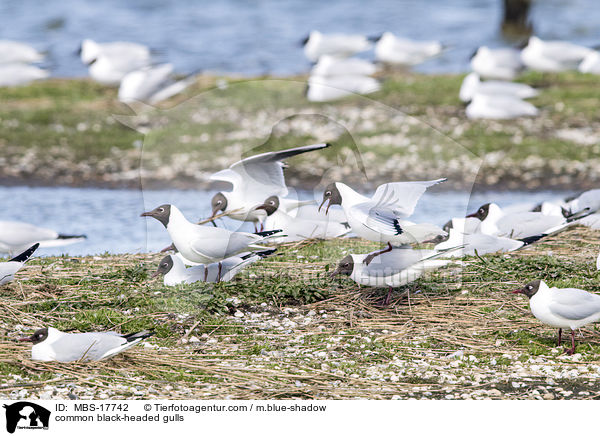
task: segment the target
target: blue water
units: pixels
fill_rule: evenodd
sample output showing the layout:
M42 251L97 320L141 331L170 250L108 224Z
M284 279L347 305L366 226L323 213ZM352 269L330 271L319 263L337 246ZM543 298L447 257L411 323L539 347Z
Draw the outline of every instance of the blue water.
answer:
M0 220L18 220L53 229L66 234L85 234L89 237L85 242L63 247L40 249L39 255L58 255L64 253L72 255L83 255L109 253L157 252L172 242L162 224L151 218L142 218L139 214L165 203L175 204L190 221L210 216L210 199L215 192L187 190L120 190L55 187L0 187L0 196L3 206ZM482 204L493 201L502 206L525 203L535 204L548 199L563 198L572 192L491 192L471 194L457 191L439 191L434 187L422 197L412 218L415 222L431 222L441 226L452 217L465 215L468 211L473 212ZM244 224L241 228L239 222L224 218L219 221L219 226L233 229L252 230L251 224ZM321 198L322 192L300 192L301 199Z
M469 56L477 46L485 44L495 46L506 44L499 33L501 0L430 0L424 1L374 0L367 2L356 0L312 0L260 1L224 0L215 2L174 0L99 0L91 1L69 0L5 0L0 3L0 38L22 40L50 53L47 63L55 77L86 76L86 70L75 54L81 40L88 37L98 41L128 40L147 44L158 52L158 60L174 62L177 71L184 73L200 70L254 75L267 73L285 75L308 71L309 65L298 42L313 29L329 32L350 32L376 35L388 30L403 36L419 39L437 39L452 47L445 54L418 67L421 72L457 72L467 70ZM597 0L544 0L533 2L531 17L536 33L543 38L564 39L593 46L600 43L600 10Z

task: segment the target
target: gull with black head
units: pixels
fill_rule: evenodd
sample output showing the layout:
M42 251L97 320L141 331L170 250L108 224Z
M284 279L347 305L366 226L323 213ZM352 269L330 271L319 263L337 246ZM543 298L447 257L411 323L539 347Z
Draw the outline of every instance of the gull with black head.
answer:
M219 277L222 269L222 260L244 251L264 250L263 246L258 244L265 242L269 237L282 231L276 230L255 233L235 232L222 228L198 225L188 221L180 210L175 205L164 204L148 212L144 212L141 216L154 218L164 225L168 232L176 249L183 257L191 262L206 264L215 262L219 262Z
M330 275L331 279L337 275L346 275L359 285L374 287L388 287L388 292L384 304L389 304L393 288L405 285L415 280L427 272L447 265L452 261L439 258L451 251L462 247L453 247L452 249L439 251L433 250L413 249L407 246L403 246L381 254L369 264L365 263L365 259L374 254L350 254L342 259L335 270Z
M447 234L442 229L432 224L418 224L402 219L412 215L419 199L428 188L442 182L447 179L440 179L429 181L399 182L384 184L378 187L374 195L370 198L358 193L348 186L340 182L332 183L325 188L320 208L327 202L326 214L332 205L341 205L345 213L349 224L353 232L358 236L368 240L388 244L387 248L379 252L372 253L363 260L368 265L375 256L391 251L393 246L399 246L407 244L423 242L437 236Z
M264 215L264 212L256 212L256 207L261 205L267 197L275 195L281 199L281 203L286 209L296 207L304 203L293 199L285 199L289 191L286 185L283 171L284 165L283 160L300 154L329 147L330 144L322 143L273 152L268 152L245 158L233 164L228 168L211 175L210 180L229 182L233 188L230 192L219 192L211 199L212 217L216 216L220 213L226 213L231 219L254 222L256 231L256 225Z
M571 348L566 350L568 354L573 354L575 350L575 330L586 325L600 320L600 295L594 294L578 288L551 288L542 280L535 280L512 292L525 295L529 298L529 303L532 314L543 323L558 328L558 345L560 347L562 328L571 328Z
M292 216L281 209L279 197L275 196L271 196L260 206L256 210L264 210L267 216L264 222L264 228L269 229L281 229L286 236L276 238L277 242L290 242L313 238L324 239L336 238L345 235L350 231L350 225L346 222L337 222L332 218L325 215L318 216L318 219L312 218L304 218L296 216Z
M167 286L171 286L201 282L212 283L227 282L231 280L243 269L249 265L274 253L277 250L273 249L259 252L252 252L240 253L239 255L230 257L222 261L220 271L218 263L213 263L206 265L202 264L189 267L186 267L182 259L179 255L170 255L163 258L160 262L156 272L151 276L154 277L160 275L164 276L163 283Z
M133 346L155 333L147 330L124 335L109 331L105 332L67 333L62 332L52 327L46 327L37 330L29 337L20 338L19 341L32 343L32 359L40 361L57 361L62 362L85 361L97 361L111 357Z
M571 215L567 218L562 216L550 215L546 215L540 212L525 212L505 213L496 203L486 203L478 208L476 212L466 216L469 218L477 218L480 222L476 232L495 236L502 236L517 239L523 239L545 234L555 233L568 227L589 214L588 210L575 214Z

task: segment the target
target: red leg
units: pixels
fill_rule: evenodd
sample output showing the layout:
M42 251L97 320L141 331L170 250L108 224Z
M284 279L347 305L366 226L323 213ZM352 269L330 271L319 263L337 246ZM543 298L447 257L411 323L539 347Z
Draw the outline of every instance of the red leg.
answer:
M208 273L208 269L207 265L205 265L204 276L204 282L207 282Z
M374 258L382 254L392 251L392 247L391 243L388 242L388 247L378 252L375 252L370 254L365 258L363 262L367 265L369 265Z
M561 342L562 328L559 328L558 333L558 341L557 346L560 346Z
M220 261L218 264L218 271L216 283L219 283L221 279L222 265L222 264Z
M571 333L571 349L566 352L570 355L574 354L575 350L575 339L574 341L575 334L575 330L572 330Z
M393 289L390 285L389 288L388 293L384 301L384 305L386 306L389 305L391 299L392 289Z

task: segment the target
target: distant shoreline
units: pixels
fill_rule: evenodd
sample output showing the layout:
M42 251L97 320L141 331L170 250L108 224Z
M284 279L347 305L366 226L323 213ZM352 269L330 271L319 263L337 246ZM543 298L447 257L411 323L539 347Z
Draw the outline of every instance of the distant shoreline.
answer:
M600 187L600 120L596 114L600 93L597 76L569 73L550 75L527 73L519 79L539 89L541 95L531 101L540 109L540 116L509 121L474 121L466 119L458 94L463 75L426 75L404 72L389 72L383 79L383 89L367 98L349 98L325 104L310 104L303 97L302 77L292 77L289 81L266 77L263 81L201 75L187 93L167 102L157 117L132 121L136 127L151 131L150 138L118 122L114 115L131 115L131 109L116 100L116 90L99 85L87 79L52 79L23 87L0 89L0 125L4 131L0 143L0 185L61 186L114 188L139 188L142 173L143 185L151 188L208 189L215 186L207 181L210 174L238 160L239 156L311 143L331 140L332 131L343 126L333 139L334 146L324 151L294 158L286 172L288 184L306 190L325 180L341 180L366 190L389 181L449 178L440 189L471 190L475 179L477 190L520 191L559 190L576 191ZM165 126L160 117L173 108L185 107L190 98L202 98L187 115ZM352 150L359 150L368 179L356 167ZM196 125L185 121L194 114ZM224 91L215 85L225 82Z

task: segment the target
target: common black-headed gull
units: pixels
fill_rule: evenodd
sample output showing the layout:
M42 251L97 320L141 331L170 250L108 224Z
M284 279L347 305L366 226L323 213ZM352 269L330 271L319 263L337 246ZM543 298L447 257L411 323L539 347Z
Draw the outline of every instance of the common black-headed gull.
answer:
M600 52L596 51L592 51L582 60L578 67L578 71L582 73L600 74Z
M278 196L273 196L266 199L264 203L256 209L266 211L267 216L264 222L264 227L266 230L275 229L281 229L285 236L273 238L277 242L290 242L313 238L324 239L336 238L345 235L350 231L350 227L343 217L345 222L337 222L324 214L320 215L317 219L305 218L291 215L280 209L280 202Z
M37 243L22 253L6 262L0 263L0 286L10 282L14 279L14 274L22 268L32 255L39 246L39 244Z
M539 112L535 106L528 102L521 100L520 98L508 95L491 95L476 93L471 97L471 102L466 109L466 114L469 119L512 119L527 116L537 116Z
M0 64L25 64L41 62L44 58L44 55L31 46L21 42L9 40L0 40Z
M99 43L85 38L81 45L80 52L80 56L83 63L89 66L89 74L97 82L108 85L118 85L125 75L130 72L142 68L151 64L151 56L149 48L141 44L126 42Z
M232 184L233 189L229 192L219 192L211 199L212 217L222 212L227 213L230 218L243 221L250 221L256 224L264 216L264 212L255 213L255 208L263 203L266 198L274 195L280 197L282 204L291 207L299 201L284 198L288 193L283 171L284 165L283 160L300 154L329 147L328 143L321 143L284 150L259 154L245 158L233 164L228 168L220 171L210 176L210 180L223 181Z
M521 52L521 59L524 65L528 68L536 71L549 72L559 72L569 70L575 70L583 59L593 51L592 49L564 41L553 40L549 41L542 40L536 36L532 36L529 40L528 44Z
M64 333L52 327L48 327L37 330L29 337L21 338L20 341L32 342L32 360L47 361L71 362L80 360L85 361L95 361L111 357L133 346L154 334L153 332L145 331L124 335L112 332Z
M315 102L326 102L346 97L357 94L360 95L369 94L381 90L381 84L375 79L371 77L359 75L323 76L315 75L311 75L308 80L308 85L306 91L306 97L308 101Z
M316 62L322 55L331 55L339 57L347 57L359 52L365 51L371 48L372 44L368 37L361 35L339 34L324 34L318 31L314 30L302 41L305 56L311 61Z
M389 287L388 293L384 305L388 304L393 288L405 285L415 280L427 272L445 266L452 261L438 258L446 254L448 250L442 251L414 249L404 246L379 255L375 252L367 254L350 254L342 259L330 276L343 275L348 276L359 285L375 287ZM364 259L377 255L376 259L367 264Z
M235 232L222 228L199 225L189 222L175 205L164 204L151 211L142 213L141 217L153 217L163 224L167 230L175 247L181 255L191 262L207 264L220 261L244 251L265 250L264 246L258 245L273 235L282 231L279 230L255 233Z
M39 243L41 248L62 246L80 242L86 239L86 235L72 235L60 234L53 230L32 225L27 223L14 221L0 221L0 253L6 253L13 254L23 251L35 243Z
M486 46L480 46L472 57L470 63L473 71L482 77L491 79L510 80L514 79L519 72L524 68L520 56L520 50L512 48L500 48L492 49Z
M443 49L442 44L438 41L417 41L399 37L389 32L384 32L375 44L375 60L385 63L400 65L415 65L423 62L428 59L441 53Z
M365 239L388 244L388 248L380 253L391 251L393 246L422 242L447 233L433 224L418 224L402 219L410 216L414 211L416 204L427 188L442 182L447 179L439 179L430 181L400 182L384 184L378 187L374 195L370 198L358 193L348 186L340 182L331 183L325 189L320 207L327 203L326 213L331 205L341 205L345 213L349 224L355 234ZM375 257L370 255L365 258L367 264Z
M486 81L481 81L480 76L473 72L464 77L459 93L459 97L463 102L467 102L471 100L475 94L481 94L495 96L507 96L522 99L532 98L538 95L538 91L530 86L526 84L494 80Z
M340 58L329 55L325 55L320 57L318 61L311 70L311 75L316 76L369 76L375 74L378 70L377 66L367 60L356 58Z
M594 294L581 289L573 288L549 288L543 280L535 280L512 292L526 295L529 299L529 304L533 315L539 320L548 325L558 328L558 343L560 347L562 328L571 328L571 348L567 350L568 354L573 354L575 350L575 329L600 320L600 295Z
M154 104L169 98L183 91L195 81L195 77L191 76L185 79L178 81L172 80L173 68L173 64L162 64L160 65L143 67L143 68L129 72L122 78L118 92L118 99L123 102L127 103L139 101Z
M24 85L36 80L40 80L49 77L49 72L45 70L32 65L22 64L0 64L0 87L8 87Z
M476 212L467 216L467 218L472 217L480 220L480 224L477 231L484 234L509 237L515 239L520 239L557 231L561 228L567 226L576 221L577 217L573 218L566 218L562 216L546 215L540 212L535 212L505 213L496 203L486 203L479 208Z
M160 262L156 272L151 276L164 275L164 285L169 286L174 286L180 284L187 284L199 282L206 282L210 283L227 282L234 278L234 276L247 266L274 253L276 249L257 252L248 252L227 258L221 262L221 269L219 273L219 263L204 264L188 267L186 267L182 259L176 255L170 255L163 258Z

